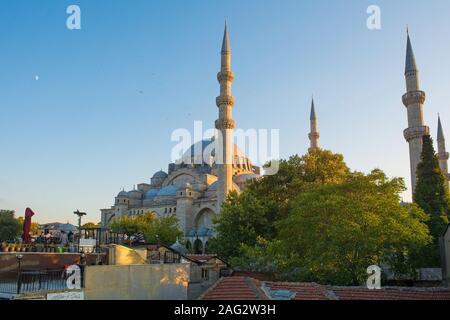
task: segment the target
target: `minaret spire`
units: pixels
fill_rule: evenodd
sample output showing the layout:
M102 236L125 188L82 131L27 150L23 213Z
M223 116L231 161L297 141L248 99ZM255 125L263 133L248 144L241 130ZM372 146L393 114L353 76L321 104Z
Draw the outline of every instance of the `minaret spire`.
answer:
M443 132L440 116L438 113L438 127L437 140L438 142L441 141L445 142L445 138Z
M227 53L231 53L231 49L229 37L227 27L227 23L225 20L225 27L223 39L222 48L221 52L222 54Z
M405 70L405 74L407 74L409 72L418 72L415 57L411 43L409 32L409 29L407 29L407 48L406 55Z
M406 85L407 93L402 96L403 103L407 109L408 121L408 127L404 132L404 137L409 144L411 179L412 192L414 192L417 180L416 173L417 167L421 160L422 144L422 137L429 134L429 127L425 126L423 115L423 107L425 100L425 92L420 90L419 81L419 74L413 50L409 33L407 29L407 46L406 51L405 74Z
M442 171L446 176L448 181L450 178L448 171L448 164L449 154L446 150L445 139L442 127L440 116L438 114L438 130L437 134L438 154L439 164Z
M309 132L310 146L309 150L311 153L311 151L319 149L319 145L318 142L320 135L318 131L317 122L317 118L315 108L314 99L312 98L311 106L310 119L310 134Z
M217 77L220 84L220 94L216 99L216 104L219 109L219 118L215 121L215 126L218 131L218 139L216 139L216 163L218 167L218 187L217 192L218 210L220 210L222 204L226 199L229 192L233 190L233 167L232 167L234 156L233 131L234 133L235 123L232 117L232 109L234 105L234 98L231 91L231 86L235 76L231 70L231 49L228 32L227 24L225 22L225 27L221 52L221 69Z

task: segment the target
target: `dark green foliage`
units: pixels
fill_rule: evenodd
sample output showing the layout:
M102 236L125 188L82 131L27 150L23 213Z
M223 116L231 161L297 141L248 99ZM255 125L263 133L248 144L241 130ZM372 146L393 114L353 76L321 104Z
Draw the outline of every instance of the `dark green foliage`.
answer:
M428 226L433 237L433 244L422 254L429 257L426 262L435 266L440 266L439 247L438 242L449 222L450 212L450 202L449 193L447 185L447 180L439 165L439 161L434 150L432 138L428 135L423 137L423 148L421 156L421 161L417 168L417 182L414 195L414 202L426 212L429 216Z

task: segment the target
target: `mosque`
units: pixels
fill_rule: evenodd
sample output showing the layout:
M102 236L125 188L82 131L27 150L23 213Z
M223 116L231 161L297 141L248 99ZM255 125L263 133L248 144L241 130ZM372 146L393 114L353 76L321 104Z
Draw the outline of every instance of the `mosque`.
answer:
M101 222L103 228L107 228L113 219L125 215L134 216L154 211L159 217L175 214L179 221L179 228L184 232L187 247L193 247L195 252L206 253L208 241L214 234L213 223L213 217L219 213L221 205L230 191L235 191L239 192L245 189L248 182L260 178L260 168L253 165L249 158L233 143L233 131L235 123L232 117L232 110L234 103L234 98L231 93L231 87L234 75L231 69L231 50L227 27L225 26L221 55L221 69L217 76L220 86L220 95L216 98L216 103L219 110L219 116L215 123L216 128L220 134L217 139L204 140L196 143L189 148L179 160L174 163L169 164L167 173L163 171L156 172L151 179L150 184L142 183L132 190L127 192L123 189L115 198L114 204L110 209L101 209Z
M234 98L231 93L231 87L234 77L231 67L231 50L227 28L225 25L221 54L221 69L217 76L220 86L220 95L215 99L219 112L219 116L215 123L220 138L200 141L190 147L179 160L168 165L168 172L158 171L152 177L150 183L142 183L129 192L122 190L115 198L114 204L110 209L101 209L101 222L103 228L107 228L113 219L124 215L134 216L154 211L159 217L175 214L179 221L179 228L184 232L187 245L197 253L207 253L208 240L214 236L213 217L220 212L221 205L230 191L243 192L250 181L261 178L259 167L253 165L249 158L233 143L233 131L235 123L232 117ZM412 188L413 192L417 181L416 172L422 149L422 137L429 133L429 128L424 124L423 109L426 94L419 88L419 74L408 31L405 70L407 93L403 95L403 103L407 109L408 127L404 132L404 136L409 145ZM450 155L446 150L442 125L439 118L437 140L439 165L450 181L447 163ZM319 148L319 134L314 101L312 101L310 119L310 151Z

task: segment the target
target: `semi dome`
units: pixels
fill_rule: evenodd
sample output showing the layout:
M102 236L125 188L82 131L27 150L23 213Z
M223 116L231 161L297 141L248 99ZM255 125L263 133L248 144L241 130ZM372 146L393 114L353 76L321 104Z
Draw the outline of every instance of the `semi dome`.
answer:
M157 196L176 196L176 192L177 190L176 186L172 185L168 185L170 186L166 186L162 188L161 188L157 194Z
M218 180L213 183L207 188L207 192L216 192L218 189L219 182ZM233 190L236 191L240 191L240 187L233 181Z
M158 189L151 189L145 193L145 198L147 199L152 198L156 196L157 196L157 195L159 191Z

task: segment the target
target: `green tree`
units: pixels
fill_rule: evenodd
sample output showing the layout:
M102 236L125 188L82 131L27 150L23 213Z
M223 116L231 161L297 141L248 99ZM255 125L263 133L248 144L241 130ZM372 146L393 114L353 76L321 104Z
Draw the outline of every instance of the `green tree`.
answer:
M273 238L275 230L273 223L272 211L259 200L251 190L240 195L234 192L231 193L222 208L221 214L215 217L214 222L216 226L217 236L209 241L209 246L210 250L220 253L221 256L226 259L240 254L240 244L244 244L252 246L255 245L258 237L262 237Z
M92 229L100 227L98 226L100 225L91 222L87 222L89 223L84 223L86 224L82 225L82 228L87 229Z
M153 221L144 232L144 235L147 243L151 243L164 244L169 246L173 244L178 239L183 239L183 233L178 227L178 218L174 215L167 216L162 217Z
M33 235L38 235L40 228L39 224L36 222L32 222L30 228L30 234ZM20 224L21 230L23 230L24 219L25 218L21 216L17 218L18 223Z
M19 235L20 237L21 230L21 226L19 222L14 216L14 211L6 210L0 210L0 241L14 241Z
M449 191L447 185L447 180L439 165L439 161L434 150L432 138L428 135L423 136L423 147L421 157L421 161L417 168L417 182L414 194L414 200L429 216L428 226L433 237L433 244L422 253L428 257L429 266L440 266L439 248L439 244L438 240L442 235L449 222L450 212L450 200Z
M310 152L303 156L294 155L287 160L281 160L279 163L279 169L277 174L264 177L264 179L258 180L248 187L266 206L271 208L274 218L283 217L287 215L289 201L294 198L298 193L312 185L334 183L338 183L343 181L350 171L345 163L342 155L332 153L331 151L318 149Z
M134 217L123 216L114 220L111 224L112 231L126 234L130 236L141 232L144 235L146 242L169 245L173 244L177 238L182 238L183 234L178 227L178 220L176 215L172 215L159 218L157 216L154 212L148 212L144 214Z
M113 220L110 226L111 230L114 232L126 234L130 236L139 233L143 233L147 229L150 224L154 222L157 218L156 214L152 212L149 212L142 215L135 217L130 217L127 215L122 216Z
M342 155L325 150L315 150L303 156L293 156L288 159L279 161L279 172L275 175L267 176L250 184L247 190L239 195L232 192L222 207L221 214L214 220L217 236L209 241L209 249L218 253L223 257L227 259L240 256L242 250L246 245L252 247L258 242L258 237L270 241L276 237L275 222L287 216L289 212L289 202L309 186L330 183L339 183L348 175L349 170L344 161Z
M388 179L382 171L376 170L370 174L354 173L347 176L346 180L340 184L317 185L306 190L291 203L289 217L277 222L279 241L278 253L285 253L285 264L279 267L279 271L294 279L302 281L316 281L327 284L348 285L361 285L367 277L366 270L368 266L375 264L380 265L389 264L399 273L413 272L413 267L410 263L409 257L413 248L424 247L431 241L425 221L427 217L421 209L414 205L405 207L400 204L400 193L405 190L403 180L398 178Z

